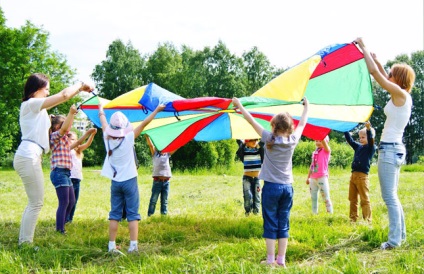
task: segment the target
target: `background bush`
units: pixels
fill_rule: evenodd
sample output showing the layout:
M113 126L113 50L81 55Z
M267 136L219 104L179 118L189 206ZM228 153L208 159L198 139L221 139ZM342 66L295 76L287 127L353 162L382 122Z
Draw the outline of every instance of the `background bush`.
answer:
M331 167L345 168L349 168L352 162L354 153L353 149L346 143L337 143L336 141L330 140L329 144L331 149L331 157L329 165ZM309 166L311 163L312 152L316 149L315 141L305 140L307 141L301 141L296 148L293 155L293 166Z

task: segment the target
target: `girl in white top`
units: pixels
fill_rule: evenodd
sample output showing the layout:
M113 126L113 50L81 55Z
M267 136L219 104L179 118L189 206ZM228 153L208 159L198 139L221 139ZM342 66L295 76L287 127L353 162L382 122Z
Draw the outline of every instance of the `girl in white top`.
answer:
M82 137L78 139L77 133L73 132L69 132L68 135L69 140L72 146L76 146L71 150L72 161L72 165L70 178L72 182L75 199L75 203L71 210L69 215L66 218L66 222L72 222L79 196L81 179L83 179L82 166L82 162L84 155L83 151L91 145L95 135L97 132L97 128L89 128ZM85 139L87 141L84 143Z
M21 178L24 185L28 200L28 204L23 213L20 229L19 238L19 244L26 243L32 243L36 225L39 213L43 205L44 193L44 179L41 161L42 152L49 153L49 135L50 121L47 110L56 106L70 99L82 91L91 92L95 87L83 83L79 83L66 88L59 93L49 96L50 92L50 86L49 79L45 74L35 73L30 76L27 80L24 89L24 95L20 110L20 116L19 120L22 134L22 140L15 154L13 165L15 169Z
M384 111L386 118L380 141L378 152L378 173L382 196L385 203L388 209L389 221L389 228L388 241L381 243L381 249L391 249L400 246L402 242L406 240L406 230L403 209L397 194L399 182L400 168L405 159L406 151L402 141L404 130L410 118L412 107L412 99L410 94L415 80L415 72L408 64L393 64L388 75L383 67L377 59L375 54L369 52L365 46L362 38L357 38L355 41L363 53L369 72L382 88L390 94L390 99L386 105Z
M102 105L100 102L99 107L99 116L102 127L104 141L107 154L102 168L101 175L111 179L111 210L109 213L109 238L108 251L121 253L116 245L116 238L118 230L118 223L122 217L122 213L125 209L128 223L130 238L130 245L128 249L129 253L138 251L138 222L141 218L139 212L139 197L137 179L138 174L133 153L135 139L139 136L144 129L154 118L158 112L162 111L166 106L160 105L134 129L126 116L120 111L113 113L108 124Z
M160 211L162 215L166 215L168 212L168 197L170 189L170 179L172 176L170 161L169 161L172 154L176 152L176 150L169 153L161 153L157 151L150 138L146 133L145 137L150 150L152 156L153 168L153 175L152 194L149 203L148 212L148 216L154 215L155 210L157 201L160 194L161 204Z

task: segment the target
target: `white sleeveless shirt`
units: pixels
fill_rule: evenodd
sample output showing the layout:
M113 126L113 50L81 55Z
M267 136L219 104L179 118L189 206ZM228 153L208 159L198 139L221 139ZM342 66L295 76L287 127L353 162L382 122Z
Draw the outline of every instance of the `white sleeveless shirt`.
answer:
M70 178L73 178L81 180L83 179L82 170L82 159L78 158L74 149L72 149L71 152L72 163L71 174Z
M412 106L412 99L410 95L411 94L407 94L405 102L403 106L398 107L394 105L391 99L389 100L384 109L384 111L386 118L380 141L385 142L393 142L402 143L402 139L405 128L409 120L411 114Z

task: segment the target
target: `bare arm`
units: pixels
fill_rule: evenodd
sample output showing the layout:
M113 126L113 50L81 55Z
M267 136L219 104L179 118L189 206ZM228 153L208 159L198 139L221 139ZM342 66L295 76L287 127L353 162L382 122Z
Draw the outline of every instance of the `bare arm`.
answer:
M74 118L75 114L77 113L77 109L74 104L70 108L69 112L59 131L60 136L62 136L67 132L69 131L72 125Z
M81 82L68 87L56 94L46 97L46 98L42 106L42 109L50 109L72 98L76 95L80 93L82 91L90 92L94 90L94 86L87 84Z
M239 109L241 113L242 113L244 117L252 126L257 133L258 135L262 137L262 133L264 129L253 117L243 106L240 102L238 98L234 97L232 100L232 102L235 108Z
M307 123L308 117L308 113L309 103L306 97L303 98L303 103L304 107L301 118L295 130L295 135L301 135Z
M369 72L382 88L388 92L391 96L393 103L397 106L402 106L406 100L407 92L401 89L399 85L389 80L386 73L382 73L381 70L385 71L384 70L379 62L376 63L376 54L371 55L371 54L365 46L362 38L357 38L355 41L364 54L364 58Z
M148 116L146 118L144 121L134 129L134 138L137 138L148 124L152 121L158 112L162 111L165 107L165 105L158 105L156 109Z
M374 146L374 140L375 142L373 135L372 137L371 124L368 120L365 124L367 131L367 139L368 143L370 146Z
M329 152L331 152L331 149L327 141L325 139L320 143L322 143L324 150L324 151Z
M90 128L86 133L73 144L71 145L71 149L76 148L77 151L78 149L78 152L81 152L88 148L91 145L95 135L97 133L97 129L95 128ZM82 143L86 140L88 140L84 143Z
M102 130L104 133L108 125L105 114L104 112L102 103L100 102L98 106L99 108L99 113L98 113L102 128Z
M145 137L150 150L152 156L154 155L155 151L155 149L149 136L146 134Z
M308 172L308 173L306 181L306 184L309 185L309 180L311 172L310 166Z
M377 58L376 54L371 52L370 51L371 56L376 64L379 71L385 78L388 78L387 72L384 69L384 68Z

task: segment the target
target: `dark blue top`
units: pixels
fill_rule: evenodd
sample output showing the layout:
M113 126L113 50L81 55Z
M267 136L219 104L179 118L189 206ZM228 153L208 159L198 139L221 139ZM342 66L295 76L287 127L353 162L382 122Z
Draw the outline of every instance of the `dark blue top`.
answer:
M374 155L376 150L376 146L374 144L374 138L372 138L372 134L370 130L366 130L368 143L369 144L363 145L360 143L353 140L349 132L344 132L345 138L348 143L354 150L354 158L351 166L352 172L356 171L368 174L370 169L371 160Z

